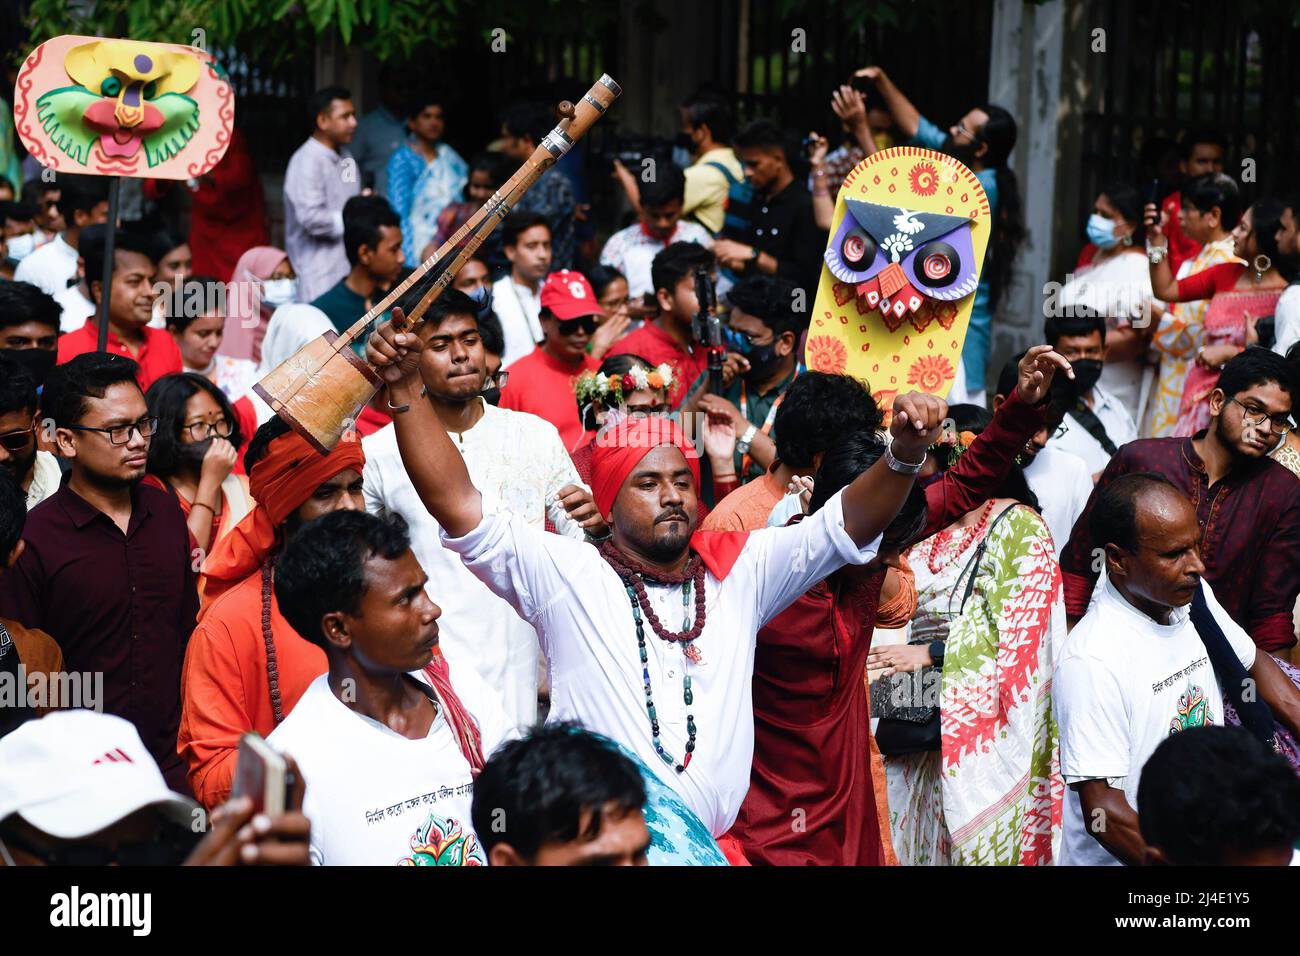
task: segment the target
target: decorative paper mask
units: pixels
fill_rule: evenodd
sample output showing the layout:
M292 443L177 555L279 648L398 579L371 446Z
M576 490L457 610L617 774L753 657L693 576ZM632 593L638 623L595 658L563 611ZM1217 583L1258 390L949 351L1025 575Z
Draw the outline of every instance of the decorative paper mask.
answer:
M807 343L807 367L826 372L850 374L868 381L879 402L887 409L898 391L917 390L946 395L955 375L990 232L990 212L986 194L973 173L953 157L927 149L901 147L875 152L847 175L839 193Z
M225 152L233 124L233 93L206 51L180 45L61 35L42 44L28 56L15 84L15 125L29 152L45 166L59 171L172 179L190 179L210 170Z

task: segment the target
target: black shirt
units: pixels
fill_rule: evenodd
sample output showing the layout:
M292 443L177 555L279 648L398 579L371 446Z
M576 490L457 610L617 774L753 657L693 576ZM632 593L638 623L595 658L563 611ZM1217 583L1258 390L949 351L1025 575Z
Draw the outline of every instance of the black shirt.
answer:
M808 311L815 296L828 234L817 227L814 219L811 196L804 185L796 179L774 196L768 197L755 193L748 211L749 225L744 234L733 236L736 240L752 245L761 252L769 254L777 260L777 275L795 282L806 290ZM756 268L752 265L746 269L746 275L754 274Z

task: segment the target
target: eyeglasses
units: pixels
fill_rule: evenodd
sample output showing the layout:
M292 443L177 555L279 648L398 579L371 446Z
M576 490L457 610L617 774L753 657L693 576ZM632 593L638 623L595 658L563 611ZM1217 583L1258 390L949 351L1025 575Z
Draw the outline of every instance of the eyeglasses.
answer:
M493 388L500 389L504 389L508 382L509 376L507 371L501 370L494 376L488 376L485 380L483 391L487 391Z
M580 328L589 336L594 334L598 323L594 316L586 316L568 320L557 320L557 326L561 336L570 336L575 334Z
M980 134L969 130L964 125L964 123L959 121L957 128L958 133L965 137L973 143L980 142Z
M217 422L196 422L181 426L188 430L193 441L199 442L213 436L227 438L232 434L234 424L228 419L224 417Z
M1294 427L1288 414L1270 415L1264 410L1248 406L1233 397L1229 400L1243 408L1243 422L1247 425L1254 427L1264 426L1265 422L1270 422L1272 433L1285 436Z
M0 447L11 452L23 451L31 442L35 431L34 425L24 429L0 434Z
M112 445L125 445L129 443L133 432L138 432L142 438L151 437L157 430L159 419L155 416L149 416L130 424L117 426L109 428L88 426L67 426L70 430L98 432L107 434Z

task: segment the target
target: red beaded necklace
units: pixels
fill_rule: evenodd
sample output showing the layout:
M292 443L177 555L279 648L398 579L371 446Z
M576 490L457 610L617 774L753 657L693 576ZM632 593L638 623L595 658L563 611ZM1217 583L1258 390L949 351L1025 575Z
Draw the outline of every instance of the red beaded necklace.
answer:
M704 586L705 568L698 554L692 554L683 572L673 573L649 568L625 556L611 542L607 541L600 546L600 553L613 568L635 591L638 604L654 632L662 641L682 643L684 651L697 664L699 653L692 644L701 634L706 622L705 593ZM669 631L663 625L650 602L644 583L645 577L659 584L684 584L690 580L694 591L695 619L691 629L678 632Z
M973 525L967 528L956 546L950 551L949 546L954 538L954 533L949 527L938 532L933 536L927 562L930 572L936 575L967 548L973 541L977 540L987 527L994 501L990 500L984 508L978 521Z

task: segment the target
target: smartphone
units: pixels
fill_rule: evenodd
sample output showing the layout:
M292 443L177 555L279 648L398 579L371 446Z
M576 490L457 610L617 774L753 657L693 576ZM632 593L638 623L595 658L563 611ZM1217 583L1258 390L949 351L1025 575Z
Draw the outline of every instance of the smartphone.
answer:
M292 775L283 756L276 751L258 733L247 733L241 739L231 797L248 796L253 800L255 813L278 815L284 813L288 803L289 790L293 784Z

